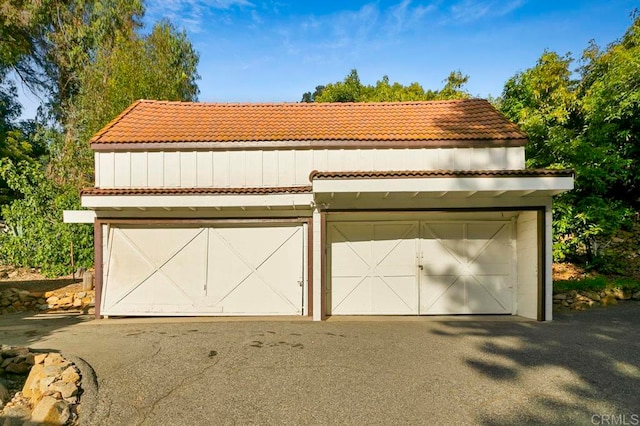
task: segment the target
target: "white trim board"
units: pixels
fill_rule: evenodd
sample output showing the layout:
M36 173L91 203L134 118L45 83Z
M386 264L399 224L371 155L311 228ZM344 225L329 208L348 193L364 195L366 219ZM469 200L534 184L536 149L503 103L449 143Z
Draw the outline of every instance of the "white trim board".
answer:
M309 207L313 201L313 194L270 194L268 195L141 195L137 196L125 195L103 195L81 196L82 206L88 208L178 208L231 207L270 207L304 206Z
M313 193L344 193L351 192L355 193L404 192L450 192L473 191L547 191L552 195L572 190L574 186L573 177L454 177L450 178L415 178L375 179L321 179L313 181Z

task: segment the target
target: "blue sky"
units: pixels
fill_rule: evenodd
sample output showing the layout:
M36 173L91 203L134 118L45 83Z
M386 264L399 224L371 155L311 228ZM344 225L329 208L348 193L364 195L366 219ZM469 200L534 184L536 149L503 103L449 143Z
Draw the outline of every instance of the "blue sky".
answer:
M200 100L210 102L297 102L305 91L313 91L316 85L342 80L353 67L357 69L363 83L372 84L384 75L403 84L418 82L426 89L438 89L450 71L459 70L471 77L466 88L475 96L500 95L505 81L517 72L532 66L545 48L563 54L571 51L576 58L593 38L601 47L621 37L631 22L630 14L638 2L622 0L599 1L471 0L447 1L411 0L343 1L265 0L148 0L145 22L148 27L160 18L168 18L179 28L184 28L200 56L199 74ZM26 105L25 117L35 109Z

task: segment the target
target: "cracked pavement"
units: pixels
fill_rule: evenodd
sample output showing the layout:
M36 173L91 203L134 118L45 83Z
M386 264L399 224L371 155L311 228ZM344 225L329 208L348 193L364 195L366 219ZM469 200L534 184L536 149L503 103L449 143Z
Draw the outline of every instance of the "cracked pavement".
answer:
M495 425L509 423L591 424L602 415L625 415L628 422L640 414L640 302L628 302L617 307L558 315L553 323L537 323L514 318L464 320L457 318L342 319L319 323L302 320L227 320L204 318L165 318L115 319L92 321L85 317L52 317L0 316L0 343L58 350L85 360L96 371L98 388L95 406L81 406L81 421L88 425L195 425L251 423L266 424L327 424L454 423Z

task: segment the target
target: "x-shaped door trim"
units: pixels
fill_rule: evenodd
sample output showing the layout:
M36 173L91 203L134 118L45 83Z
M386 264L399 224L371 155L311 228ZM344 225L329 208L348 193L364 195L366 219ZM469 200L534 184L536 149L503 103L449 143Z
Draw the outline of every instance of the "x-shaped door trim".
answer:
M119 303L132 293L136 289L156 273L160 273L162 275L179 291L188 299L191 300L191 297L170 277L161 269L170 261L199 236L200 236L205 229L201 229L191 238L184 244L180 246L177 250L173 251L167 259L159 264L157 264L150 259L126 234L123 230L124 228L111 228L114 233L114 237L116 231L131 248L145 261L154 269L149 274L132 286L126 291L113 303L108 307L113 307ZM108 264L111 265L111 258L113 250L113 246L111 245L110 255ZM195 306L192 300L191 306ZM113 237L112 236L111 242L113 245Z

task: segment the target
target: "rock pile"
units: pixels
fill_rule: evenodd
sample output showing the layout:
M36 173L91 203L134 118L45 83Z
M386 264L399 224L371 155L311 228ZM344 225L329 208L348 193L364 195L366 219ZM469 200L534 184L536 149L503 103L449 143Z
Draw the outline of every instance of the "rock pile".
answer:
M0 291L0 314L5 314L28 311L63 311L75 309L91 314L93 311L95 300L94 290L86 291L70 291L62 293L50 291L48 292L37 292L26 290L22 290L15 288L9 288Z
M598 306L608 306L617 304L618 301L631 300L640 300L640 291L633 293L627 290L617 288L615 289L609 289L602 291L581 291L573 290L569 292L559 293L554 294L553 298L554 308L558 309L567 308L577 310L584 310L591 307Z
M0 349L0 377L0 418L5 419L3 424L16 425L37 425L41 424L56 425L72 425L77 423L78 401L80 390L80 374L76 367L57 353L45 353L31 352L27 347L9 347L3 345ZM21 391L15 392L15 388L11 389L17 381L24 384Z

